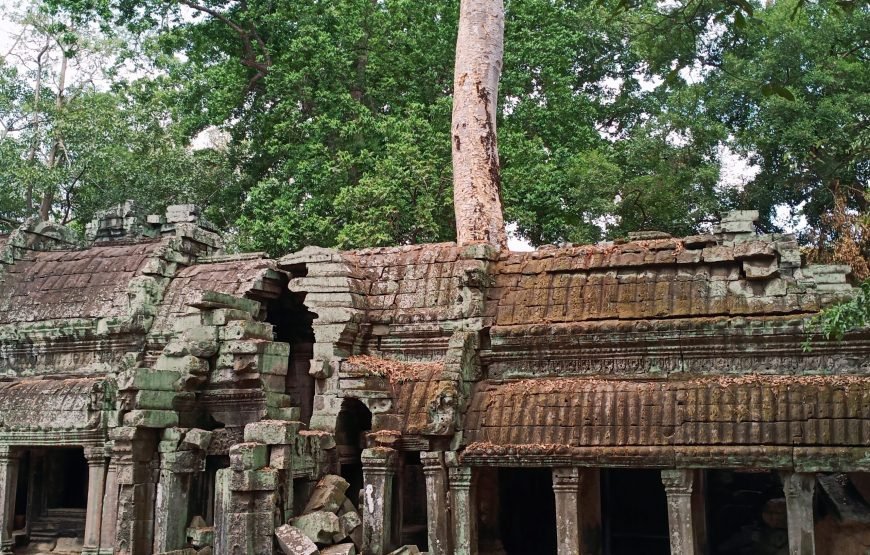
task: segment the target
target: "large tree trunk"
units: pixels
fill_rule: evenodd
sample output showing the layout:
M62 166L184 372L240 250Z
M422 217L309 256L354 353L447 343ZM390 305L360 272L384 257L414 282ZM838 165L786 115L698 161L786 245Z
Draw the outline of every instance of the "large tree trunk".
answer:
M499 162L496 137L496 112L499 80L502 67L504 34L504 13L503 0L461 0L459 28L456 50L452 126L452 147L454 182L454 202L458 243L462 245L484 242L505 249L507 244L502 211Z

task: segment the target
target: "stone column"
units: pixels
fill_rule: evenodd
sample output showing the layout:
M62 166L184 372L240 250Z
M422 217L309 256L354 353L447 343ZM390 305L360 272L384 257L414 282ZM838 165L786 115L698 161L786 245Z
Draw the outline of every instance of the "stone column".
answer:
M193 473L202 472L206 463L200 451L175 451L161 453L161 464L156 493L154 527L154 554L181 549L186 545L186 531L190 516L188 513L189 491Z
M789 546L789 555L815 555L814 518L814 511L813 502L816 479L815 474L799 473L782 473L783 487L786 500Z
M106 474L106 459L103 447L85 447L84 453L88 466L88 486L86 515L83 545L83 555L92 555L99 552L99 547Z
M444 461L443 452L420 452L426 484L427 522L429 554L434 555L451 555L450 528L450 513L448 501L447 470Z
M473 468L465 466L449 466L450 495L453 523L453 542L455 555L477 555L478 549L476 503L473 487Z
M579 509L581 482L582 477L579 469L575 467L569 468L553 468L552 473L552 480L555 499L557 542L557 551L559 555L580 555L580 533L581 529Z
M382 555L394 549L393 510L393 483L396 472L398 456L394 449L383 447L365 449L362 454L363 478L363 493L362 497L363 513L363 541L364 551L373 555Z
M14 522L18 467L18 453L14 452L8 445L2 445L0 449L0 555L12 554L13 541L12 534Z
M692 493L695 474L695 470L685 469L669 469L661 471L661 478L666 491L671 553L683 555L700 555L693 518L694 514L692 504Z

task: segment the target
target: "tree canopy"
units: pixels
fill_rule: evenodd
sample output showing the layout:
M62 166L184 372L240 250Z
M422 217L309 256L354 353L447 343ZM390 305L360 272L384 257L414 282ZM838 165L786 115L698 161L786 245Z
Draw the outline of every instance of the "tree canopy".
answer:
M131 196L150 209L181 201L204 204L210 218L235 238L238 248L284 253L308 244L349 247L453 240L450 117L458 0L220 1L40 0L33 7L69 36L80 33L114 45L102 54L106 66L129 68L107 72L99 85L62 95L62 107L55 110L56 87L35 97L36 74L25 72L8 58L0 69L0 120L39 123L0 138L0 182L0 214L8 227L39 208L26 202L26 190L53 191L49 217L81 222L102 204ZM867 212L868 10L866 3L784 0L766 4L727 0L688 0L672 4L648 1L508 0L498 122L505 213L518 236L533 244L599 241L644 228L682 234L705 230L721 211L733 208L761 209L766 231L781 231L777 214L793 213L806 219L799 238L820 257L832 257L844 234L843 221ZM742 155L758 172L736 186L721 181L723 151ZM68 153L47 172L50 149L60 135ZM189 148L205 131L224 138L204 150ZM866 239L854 243L863 258L868 256ZM28 159L28 148L39 142L39 155Z

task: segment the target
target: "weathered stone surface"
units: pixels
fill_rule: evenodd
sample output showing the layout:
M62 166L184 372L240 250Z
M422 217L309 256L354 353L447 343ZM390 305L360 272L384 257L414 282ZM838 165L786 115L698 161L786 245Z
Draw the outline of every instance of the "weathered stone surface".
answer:
M295 518L290 521L291 525L297 528L307 537L316 543L325 544L332 544L336 535L340 535L341 531L339 523L339 518L334 513L326 511L315 511Z
M391 552L387 555L420 555L421 553L419 549L416 545L405 545Z
M317 511L326 511L337 513L340 508L346 499L345 493L349 486L348 482L340 476L334 475L327 475L320 480L311 495L303 513L307 513Z
M326 547L321 550L321 555L356 555L357 551L355 545L352 543L344 543Z
M259 443L249 442L233 445L230 449L229 453L230 459L230 467L234 470L238 471L251 470L258 470L266 467L268 460L268 453L266 445Z
M245 441L262 443L266 445L273 445L292 444L301 426L301 423L275 420L266 420L245 425Z
M313 541L300 529L290 525L284 525L276 529L275 534L280 548L285 555L320 555L321 553Z

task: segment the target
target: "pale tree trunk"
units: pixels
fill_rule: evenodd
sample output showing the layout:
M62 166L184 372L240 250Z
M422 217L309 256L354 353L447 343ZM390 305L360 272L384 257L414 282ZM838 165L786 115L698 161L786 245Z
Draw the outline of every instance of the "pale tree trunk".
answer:
M64 96L66 76L68 67L68 58L66 52L63 52L58 80L58 90L55 100L55 108L58 114L63 109L65 100ZM54 137L47 162L47 168L51 170L55 169L61 161L61 139L59 135L59 131L55 130L56 137ZM51 209L54 201L55 191L50 188L44 192L40 205L39 215L41 220L47 221L51 214Z
M507 242L502 211L499 162L496 137L496 114L499 80L502 67L504 40L504 13L503 0L461 0L459 27L456 49L452 125L452 148L454 183L454 202L458 244L488 243L505 249Z

